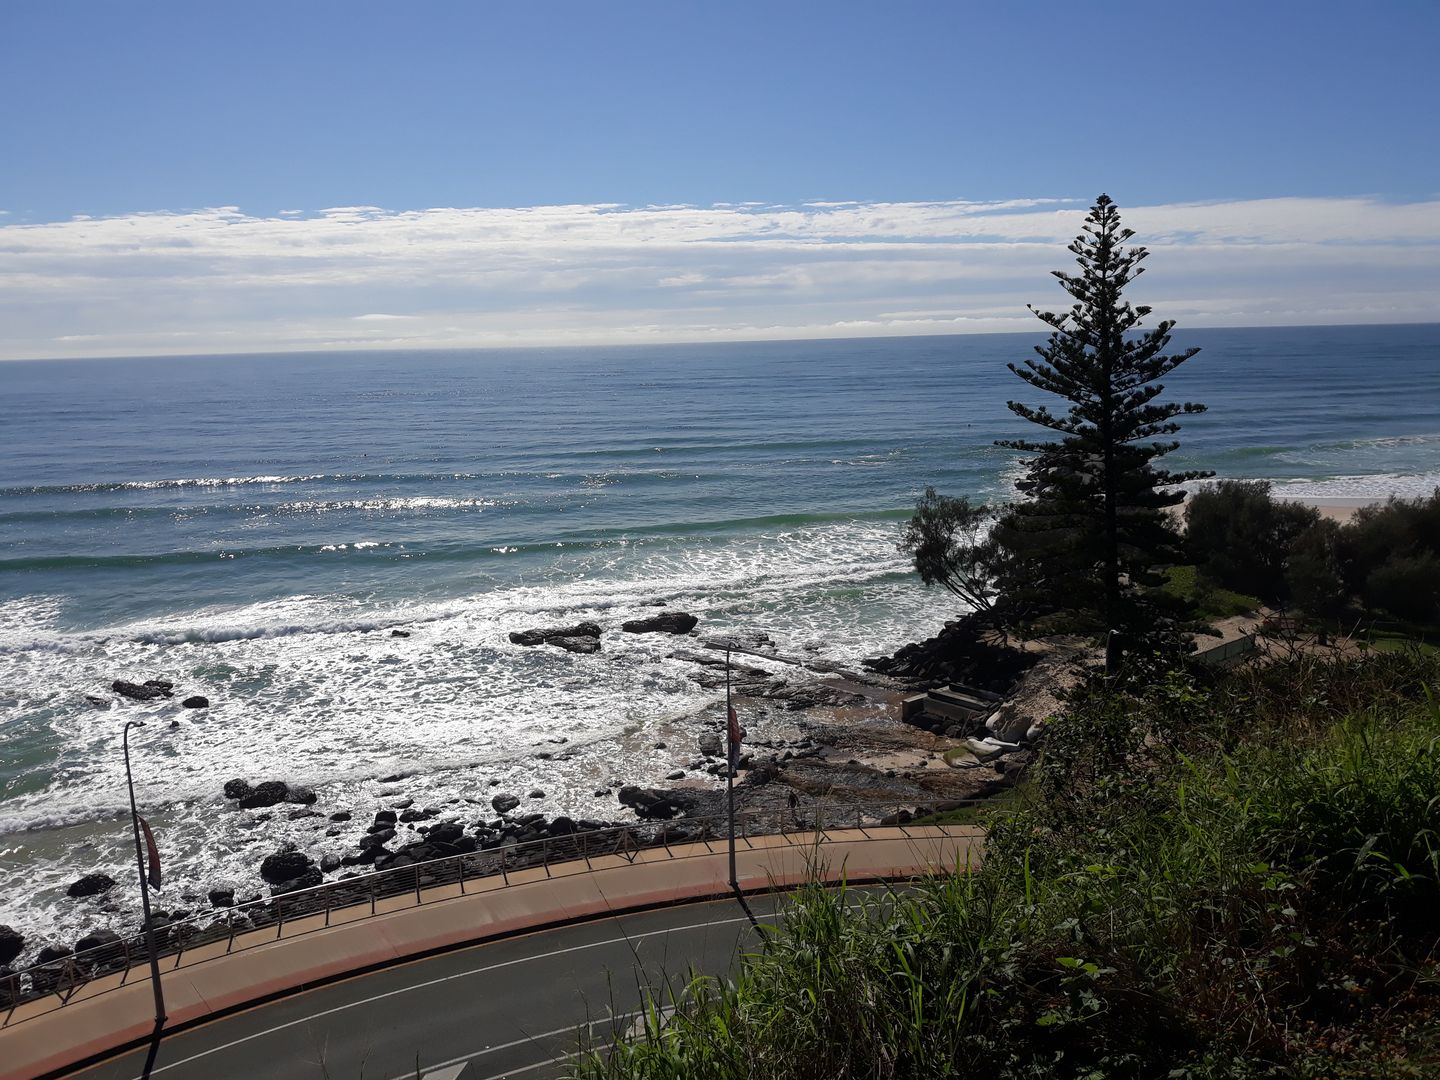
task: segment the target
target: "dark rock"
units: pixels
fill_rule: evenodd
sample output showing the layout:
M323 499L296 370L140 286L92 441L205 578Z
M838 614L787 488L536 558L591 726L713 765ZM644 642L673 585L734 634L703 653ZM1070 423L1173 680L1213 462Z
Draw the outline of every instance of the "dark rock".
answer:
M360 849L372 849L380 847L394 838L395 830L389 827L382 827L378 831L374 831L361 838L359 842Z
M109 948L118 950L122 943L122 939L118 933L108 929L97 929L89 933L77 941L74 948L76 954L88 953L93 950L105 949Z
M288 787L284 799L288 803L306 805L312 805L318 801L318 796L314 791L306 787L295 785Z
M560 644L557 639L591 639L594 643L594 648L583 649L565 645L560 646L571 651L586 651L593 652L598 650L601 628L595 623L583 622L572 627L544 629L533 629L517 632L510 632L508 636L511 643L527 647L532 647L550 643Z
M232 799L240 799L252 793L251 785L244 779L237 778L226 782L223 789L225 797Z
M521 800L516 796L509 794L501 794L492 798L491 805L497 813L504 814L509 812L519 805Z
M412 774L402 773L394 773L378 779L378 782L384 784L397 783L407 778Z
M417 860L411 855L407 853L391 853L382 859L377 859L375 865L377 870L386 870L395 869L415 864Z
M329 820L333 822L343 822L351 820L352 814L347 811L338 811L330 815Z
M105 873L93 873L84 876L71 884L67 890L67 895L73 898L80 898L92 896L107 892L115 886L116 882Z
M323 855L319 865L320 869L323 873L332 873L339 868L342 864L341 856L334 853L328 853Z
M296 851L281 851L266 857L261 863L260 874L265 881L273 885L278 885L295 879L313 865L313 860L306 854Z
M663 750L667 749L667 743L663 741L658 741L653 745L653 749L658 750Z
M160 690L167 697L172 696L174 685L172 681L161 679L148 679L142 684L147 687Z
M414 805L414 798L406 798L391 804L391 808L398 811L402 811Z
M698 618L688 613L663 611L656 615L641 619L627 621L622 624L622 630L631 633L665 632L678 635L690 633L698 623Z
M683 809L670 798L669 793L655 789L643 789L633 785L627 785L620 788L617 797L620 803L633 809L641 819L670 819Z
M397 813L391 810L382 810L376 813L374 821L369 831L373 832L393 826L397 820Z
M594 654L601 650L601 643L599 637L585 636L556 636L548 639L547 643L572 653L584 655Z
M685 770L681 769L677 769L666 775L666 779L671 781L678 780L685 778L686 774Z
M568 835L575 833L577 829L575 822L567 816L561 815L552 820L548 825L547 830L551 836Z
M268 807L282 802L285 798L288 791L288 785L280 781L266 781L253 788L249 794L240 798L239 807L249 809Z
M169 696L162 689L147 684L143 685L133 683L123 680L114 680L111 687L114 692L130 699L145 702L157 700Z
M87 694L83 696L88 702L98 708L103 708L108 709L111 703L110 699L101 697L97 695Z
M698 749L703 754L714 757L720 757L723 753L722 738L720 734L713 732L703 732L698 739Z
M464 826L457 822L443 822L430 829L426 835L428 842L453 844L464 834Z
M323 884L324 878L320 869L314 866L310 866L294 877L272 886L271 895L276 896L302 889L310 888Z
M411 636L411 632L406 630L396 629L392 629L390 635L393 638L407 638Z
M43 964L53 962L72 955L72 950L67 946L51 944L42 948L36 956L36 963Z
M208 891L208 899L213 907L232 907L235 902L235 890L231 888L215 888Z
M319 817L321 815L314 811L307 808L297 809L299 810L290 811L287 815L287 820L299 820L311 817Z
M534 799L541 799L545 797L546 793L541 789L536 789L529 791L529 798Z
M24 942L24 936L8 925L0 925L0 965L7 965L23 950Z
M612 789L608 788L603 788L601 789L596 789L593 793L594 797L598 798L610 795L612 793Z
M210 703L208 698L202 695L196 695L185 698L182 702L182 707L192 709L207 708Z
M398 820L401 823L411 823L427 819L435 815L430 810L412 809L406 809L400 813Z

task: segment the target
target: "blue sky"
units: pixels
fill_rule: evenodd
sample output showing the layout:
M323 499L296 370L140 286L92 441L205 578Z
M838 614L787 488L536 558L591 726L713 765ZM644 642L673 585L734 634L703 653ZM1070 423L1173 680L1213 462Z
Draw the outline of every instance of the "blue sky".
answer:
M1382 267L1371 254L1319 281L1309 253L1284 264L1290 287L1262 312L1218 304L1205 270L1177 260L1167 297L1191 300L1192 322L1367 321L1437 317L1419 295L1440 283L1434 206L1440 193L1440 80L1433 72L1440 8L1433 0L1384 3L729 3L251 3L233 5L10 0L0 7L0 145L6 149L0 176L0 356L408 344L463 344L882 332L893 309L940 312L938 324L888 328L895 333L1008 328L1025 276L1064 257L1062 240L1085 201L1101 190L1149 214L1167 244L1203 243L1215 215L1190 223L1177 207L1232 204L1254 233L1227 226L1224 242L1269 244L1268 257L1230 273L1276 276L1278 248L1308 239L1271 237L1256 201L1308 207L1318 226L1356 211L1374 235L1313 236L1314 244L1379 243L1397 255ZM909 245L893 262L934 261L922 245L962 245L973 264L985 244L1039 245L1035 261L995 252L990 281L1010 274L1016 285L977 306L965 275L884 274L863 250L855 263L876 286L833 288L764 241L862 246L880 236L806 205L828 203L966 207L964 230L919 211L891 214L883 236ZM436 279L394 261L444 234L443 210L510 210L567 207L591 226L605 213L608 233L567 249L562 237L587 228L547 210L549 277L493 245L532 243L534 232L469 216L468 254L437 250ZM296 248L329 253L286 281L311 293L305 302L266 296L262 280ZM232 272L213 276L216 250L195 238L240 225L250 237ZM717 208L745 220L676 229L645 207ZM718 267L683 245L733 243L743 237L756 256L747 266ZM335 255L347 235L392 270L368 277ZM414 333L350 337L336 329L388 315ZM166 315L161 294L198 275L209 288ZM1032 219L985 235L973 219L1002 212ZM135 224L144 238L127 241L76 216ZM753 209L798 208L804 219L758 220ZM1417 297L1386 308L1383 296L1409 282ZM685 282L709 287L684 306L671 303ZM405 231L405 212L429 213L425 229ZM325 210L375 208L341 222ZM168 326L139 334L140 315ZM1034 280L1030 297L1046 302L1045 281Z

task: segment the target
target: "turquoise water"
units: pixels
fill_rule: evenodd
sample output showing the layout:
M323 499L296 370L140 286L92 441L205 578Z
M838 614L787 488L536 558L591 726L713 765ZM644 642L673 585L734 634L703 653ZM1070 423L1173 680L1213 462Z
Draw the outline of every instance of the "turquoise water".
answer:
M248 866L235 815L220 814L219 787L229 776L268 774L317 786L328 799L370 797L376 775L418 769L416 798L456 797L474 772L524 784L534 748L560 736L588 749L548 769L542 811L598 811L590 789L618 768L631 780L656 781L677 763L635 735L649 723L679 723L711 702L662 640L609 634L598 657L510 646L507 631L590 618L610 628L660 602L701 615L702 630L767 629L785 648L852 662L933 632L953 612L948 596L921 589L894 550L896 530L923 486L990 499L1006 493L1016 463L992 441L1020 432L1004 400L1033 393L1003 367L1026 356L1036 338L1001 336L633 348L144 359L0 364L0 864L54 885L80 857L71 843L91 843L124 803L117 749L122 718L151 716L145 752L165 767L140 776L141 801L167 817L174 864L197 879ZM1171 380L1175 396L1208 403L1210 413L1187 420L1174 464L1274 480L1282 492L1312 498L1418 494L1440 483L1440 326L1195 331L1176 338L1204 349ZM203 715L166 705L94 708L83 695L105 694L112 679L158 676L215 702ZM8 884L0 893L0 922L56 918L53 902Z

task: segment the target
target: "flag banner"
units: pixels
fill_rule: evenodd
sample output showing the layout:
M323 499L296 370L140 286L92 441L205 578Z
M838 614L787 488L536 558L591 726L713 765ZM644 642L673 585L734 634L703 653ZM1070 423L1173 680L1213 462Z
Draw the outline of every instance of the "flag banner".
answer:
M745 731L739 724L735 708L731 705L728 709L728 752L730 768L736 770L741 755L740 750Z
M162 880L159 855L151 829L145 819L136 815L144 838L148 855L148 880L150 885L155 888L160 888Z

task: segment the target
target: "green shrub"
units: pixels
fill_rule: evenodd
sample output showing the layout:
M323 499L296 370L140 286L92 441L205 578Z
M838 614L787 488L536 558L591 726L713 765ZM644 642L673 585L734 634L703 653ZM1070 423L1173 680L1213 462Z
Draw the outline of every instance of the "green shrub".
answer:
M1386 611L1402 619L1431 624L1440 623L1440 556L1426 552L1415 554L1390 556L1366 576L1363 595L1368 606Z
M1268 482L1227 480L1207 485L1191 495L1185 505L1185 543L1188 556L1212 582L1273 602L1285 599L1285 561L1294 540L1319 520L1319 511L1297 503L1274 500Z

